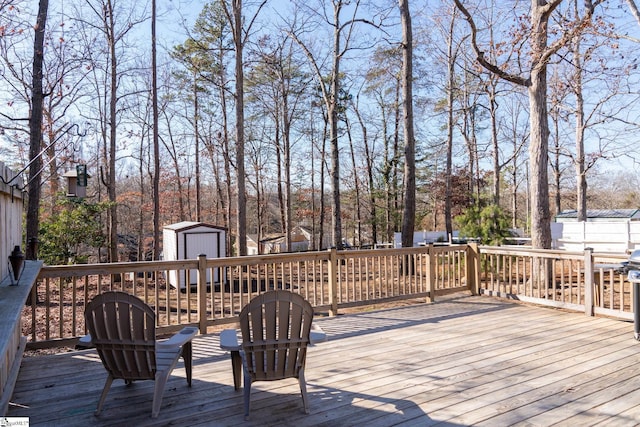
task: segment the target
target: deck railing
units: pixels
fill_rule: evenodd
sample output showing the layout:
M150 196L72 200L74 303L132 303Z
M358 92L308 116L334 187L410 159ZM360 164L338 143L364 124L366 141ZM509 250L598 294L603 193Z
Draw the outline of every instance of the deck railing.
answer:
M632 287L618 267L627 257L623 255L594 254L591 250L576 252L536 250L524 247L499 247L468 245L418 247L414 248L310 252L208 259L204 256L191 260L57 266L44 266L32 291L31 303L23 310L23 334L29 338L28 349L72 344L85 333L83 314L86 303L99 293L109 290L121 290L137 295L156 310L158 334L174 332L185 325L196 325L204 334L209 328L236 322L241 309L253 296L271 289L288 289L301 294L312 303L317 313L337 314L340 309L419 297L431 302L439 295L467 290L477 294L494 295L529 302L625 319L633 319Z
M301 294L312 303L316 311L336 315L339 309L400 299L421 298L432 301L437 295L469 289L468 257L470 253L466 245L374 250L311 252L208 259L204 256L191 260L52 266L43 267L33 291L30 305L26 306L23 313L23 334L29 338L28 349L73 344L78 337L86 333L83 316L85 306L95 295L108 290L121 290L139 296L156 311L158 334L170 333L186 325L195 325L204 333L210 327L236 322L240 310L253 296L271 289L288 289Z
M487 294L517 299L522 301L574 310L583 311L588 315L600 314L628 320L633 320L632 287L624 271L620 269L621 262L628 258L624 255L618 255L595 253L590 249L580 252L571 252L547 250L534 250L529 248L480 246L479 250L480 274L479 281L479 292Z

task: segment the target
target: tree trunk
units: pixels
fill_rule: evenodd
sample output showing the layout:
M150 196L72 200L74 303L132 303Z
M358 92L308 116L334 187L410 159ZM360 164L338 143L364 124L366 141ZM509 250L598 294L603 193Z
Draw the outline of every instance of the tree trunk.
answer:
M116 172L117 122L117 87L118 83L117 74L117 62L114 13L112 1L107 1L108 26L107 30L110 58L110 88L109 121L109 146L107 172L107 186L108 198L111 204L108 211L109 247L109 262L118 262L118 239L117 228L118 222L116 198Z
M235 61L236 91L236 159L237 191L237 239L238 255L243 256L247 255L246 222L246 196L245 171L244 110L244 85L243 62L242 7L242 0L233 0L234 27Z
M461 134L464 138L469 158L468 166L470 181L469 192L474 196L476 201L480 199L480 192L476 190L479 186L479 178L477 174L478 156L475 115L476 107L474 101L471 101L470 97L472 90L470 86L471 73L465 71L464 76L464 88L461 92L463 118Z
M277 110L274 115L274 139L276 154L276 171L277 181L276 186L280 213L281 231L286 234L286 204L283 187L283 150L281 138L280 123L280 118ZM274 109L278 110L277 105Z
M552 111L551 115L554 134L554 145L552 153L553 157L551 163L551 168L554 178L555 192L554 203L555 210L556 215L562 211L561 196L561 182L562 174L560 156L560 137L559 123L560 119L557 111Z
M358 172L358 167L356 162L356 158L354 146L351 129L351 124L348 119L346 122L346 128L349 144L349 150L352 168L354 172L354 181L355 201L354 199L355 207L355 229L353 242L352 244L357 247L361 247L361 238L362 234L361 225L361 215L360 184L360 180Z
M146 204L145 183L145 173L150 173L150 166L147 166L147 171L145 171L144 152L144 141L147 136L143 133L140 139L140 143L138 149L138 167L139 179L140 205L141 208L138 211L138 220L136 225L137 243L137 260L139 261L146 260L144 254L145 216L145 211L142 207ZM152 250L152 256L154 260L159 259L154 257L160 252L156 252L155 219L155 209L154 211L153 225L154 227L154 240ZM154 205L156 195L152 195ZM154 174L153 178L155 178L155 170Z
M320 250L327 249L323 247L325 240L325 209L326 203L324 195L325 193L325 176L327 157L326 142L327 144L328 119L325 119L322 137L322 141L320 165L320 182L319 195L320 201L319 211L320 209L318 224L319 222L319 229L318 233L319 237L318 247Z
M291 125L289 117L289 110L288 93L286 89L284 73L281 77L282 111L283 129L282 133L284 169L285 197L285 215L284 219L286 246L287 251L292 251L292 212L291 193L291 143L290 139L291 133Z
M548 138L549 134L547 104L547 65L545 61L538 61L532 70L528 89L530 117L530 134L529 155L532 179L530 185L531 211L531 222L532 226L531 235L533 248L551 249L550 213L549 204L548 171ZM540 5L532 7L532 37L531 42L533 58L539 58L547 45L547 26L548 16L546 11L543 11ZM542 0L532 0L533 4L546 2Z
M52 215L55 214L57 207L55 202L57 195L60 190L59 186L60 178L58 171L60 166L56 156L56 144L53 143L59 134L62 135L61 132L65 132L64 129L55 132L53 128L54 120L51 114L53 110L53 106L51 104L51 97L49 97L48 107L43 104L42 145L49 146L46 150L46 154L49 159L48 164L49 188L48 197L50 201L50 211ZM43 195L41 194L40 199L41 197L40 203L42 204ZM47 142L45 144L45 133Z
M381 139L383 141L384 147L383 155L384 163L382 169L382 176L384 188L384 204L385 208L384 212L385 224L385 242L392 242L394 229L393 230L392 201L392 172L394 159L392 157L392 151L390 148L390 138L388 133L387 118L387 111L382 99L380 99L379 104L381 111L382 134Z
M517 127L513 126L511 138L512 139L513 147L512 167L510 169L510 173L512 182L511 195L511 204L512 224L512 228L517 229L518 227L518 187L519 189L518 180L518 154L520 150L518 146L518 142Z
M37 19L35 24L32 85L31 112L29 120L30 140L29 159L31 163L29 169L27 218L26 225L26 234L27 242L26 259L37 259L37 243L39 228L39 213L41 189L40 185L41 181L40 170L42 166L42 159L40 154L42 143L43 87L42 89L43 73L44 47L45 31L48 9L48 0L40 0Z
M489 102L490 104L491 130L491 137L493 148L493 172L494 176L493 187L493 202L495 206L500 207L500 189L501 177L500 179L501 169L499 151L498 129L497 120L497 104L496 97L495 76L492 76L490 84Z
M404 174L404 183L405 189L402 225L402 247L412 247L415 224L416 201L415 197L416 187L415 164L415 140L414 135L412 81L413 77L412 56L412 45L413 41L412 34L412 26L408 0L399 0L402 28L403 63L402 78L403 85L404 135L405 140L404 155L405 159Z
M395 92L394 113L394 124L392 154L391 183L391 189L392 195L390 212L391 218L390 231L391 241L395 240L394 234L396 230L401 230L402 224L401 225L402 218L400 211L402 190L400 188L401 183L400 170L400 160L401 154L400 150L402 121L401 113L402 83L399 79Z
M573 89L576 99L575 124L575 133L576 155L575 162L577 190L577 221L587 221L587 184L585 162L585 152L584 139L585 121L584 102L582 82L582 55L580 51L580 36L578 36L574 42L573 47L573 59L575 70L573 82Z
M153 151L154 161L153 188L153 260L160 260L160 191L159 187L160 179L160 154L159 147L158 118L158 101L157 78L157 61L156 38L156 0L152 0L152 93L153 123Z
M196 213L195 217L197 222L202 222L202 203L201 188L200 155L200 143L199 120L198 86L197 73L194 72L194 94L193 92L194 100L194 134L195 156L195 181Z
M332 164L331 169L332 195L333 199L332 208L332 223L333 234L332 236L333 246L338 249L342 249L343 245L342 238L341 206L340 193L340 170L338 136L338 104L339 98L340 36L339 16L341 7L340 3L334 7L334 22L335 22L333 54L333 66L331 80L330 98L328 108L328 113Z
M221 103L222 125L222 130L219 136L221 140L220 143L224 161L224 171L226 186L226 197L223 197L221 188L219 195L223 205L223 223L226 228L231 231L231 220L232 192L230 163L229 134L229 127L227 111L227 92L226 88L227 84L225 76L225 67L220 67L218 76L219 80L219 93ZM218 60L220 64L224 64L225 49L220 39L217 49ZM231 232L227 234L226 248L229 252L233 246L233 237Z
M531 0L530 17L530 34L529 41L531 48L530 60L531 66L530 76L526 78L506 72L503 67L498 66L487 59L476 41L477 28L470 13L460 0L454 0L456 6L465 16L470 25L472 33L471 41L479 63L493 73L511 82L528 88L530 115L530 136L529 155L531 175L530 187L531 215L531 229L532 247L542 249L551 249L551 240L548 175L548 140L549 134L547 104L547 64L551 55L557 51L580 32L584 26L592 19L595 5L592 1L585 1L585 16L567 26L567 32L563 40L557 41L549 47L547 29L550 16L561 0L550 2L546 0Z
M455 70L456 54L453 48L453 32L455 20L455 14L452 14L450 25L447 50L448 73L447 90L447 135L445 169L445 193L444 208L445 228L447 236L451 236L453 232L452 215L452 159L453 141L454 119L454 110ZM475 126L472 122L470 126Z
M165 110L164 113L166 120L166 134L171 146L165 143L165 146L168 150L173 163L173 167L175 171L176 176L175 180L176 184L178 197L177 196L178 204L178 220L183 221L187 220L185 213L185 201L183 196L185 192L183 189L183 179L179 162L179 156L175 141L172 123ZM173 212L173 213L175 217L175 212Z
M315 138L313 114L313 102L310 109L310 133L311 143L310 150L311 174L310 178L311 182L311 188L310 192L311 202L311 235L310 250L316 250L318 247L317 243L316 222L316 199L315 195L316 191L315 186L315 161L314 148L316 144L314 140Z
M375 245L378 241L376 210L377 199L376 197L374 173L375 173L374 166L374 161L369 144L367 127L360 113L359 108L355 105L354 110L361 129L366 164L367 168L366 172L369 192L368 194L369 198L370 210L369 221L371 228L371 233L372 241L371 243Z

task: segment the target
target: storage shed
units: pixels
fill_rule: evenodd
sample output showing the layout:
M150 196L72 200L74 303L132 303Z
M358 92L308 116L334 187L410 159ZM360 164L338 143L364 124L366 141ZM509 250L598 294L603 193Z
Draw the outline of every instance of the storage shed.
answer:
M605 209L603 210L587 210L587 221L577 222L577 211L566 211L556 215L556 222L551 222L552 248L570 251L582 251L587 247L591 248L596 252L604 252L620 254L625 254L640 247L640 209Z
M588 209L586 213L586 220L589 222L617 222L640 221L640 209ZM555 221L559 223L564 222L577 222L577 210L567 210L556 215Z
M163 260L177 260L196 259L200 254L204 254L208 258L219 258L227 256L226 243L226 229L199 222L186 221L164 226L163 231ZM169 284L174 287L186 288L186 271L170 270L169 275ZM197 270L193 269L189 274L190 285L197 285ZM214 269L213 283L220 283L219 271ZM207 283L212 284L211 271L207 268Z

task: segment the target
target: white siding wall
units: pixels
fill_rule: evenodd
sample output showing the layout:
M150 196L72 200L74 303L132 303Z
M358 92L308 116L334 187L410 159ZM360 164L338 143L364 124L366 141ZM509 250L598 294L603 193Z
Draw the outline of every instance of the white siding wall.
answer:
M618 253L622 254L640 247L640 222L635 221L615 222L574 222L552 223L552 236L555 248L570 251L581 251L588 247L593 248L595 252L603 252Z
M226 230L195 222L182 222L163 227L163 260L197 259L200 254L205 254L208 258L215 258L226 257ZM169 282L171 286L175 287L186 288L186 275L184 271L171 270L169 273ZM191 285L197 284L197 270L191 270L189 274ZM219 283L218 271L215 269L213 282ZM207 282L211 284L210 270L207 270Z

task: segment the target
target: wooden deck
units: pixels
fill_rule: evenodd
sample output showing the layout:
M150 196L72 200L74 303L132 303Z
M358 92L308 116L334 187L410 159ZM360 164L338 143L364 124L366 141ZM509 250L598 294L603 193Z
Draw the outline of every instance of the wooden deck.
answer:
M168 383L159 417L150 419L153 382L139 382L128 388L120 381L113 385L100 418L92 415L106 375L94 350L24 358L8 417L28 416L32 426L109 426L113 425L250 426L427 426L508 425L625 426L640 425L640 343L633 339L632 323L513 303L488 297L457 296L431 304L421 304L315 320L328 334L330 339L309 349L306 372L311 413L305 416L296 380L253 384L251 421L245 423L242 411L242 391L234 391L229 355L219 349L219 336L215 334L199 337L194 341L194 384L188 389L181 365Z

